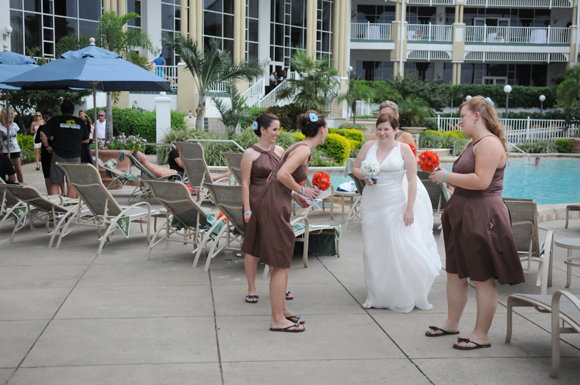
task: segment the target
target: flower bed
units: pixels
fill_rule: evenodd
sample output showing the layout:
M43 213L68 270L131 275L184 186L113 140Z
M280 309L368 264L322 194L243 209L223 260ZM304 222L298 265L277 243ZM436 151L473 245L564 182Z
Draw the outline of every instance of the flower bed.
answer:
M144 152L147 140L143 138L138 135L131 135L127 137L124 133L118 136L113 136L109 142L104 139L99 139L99 150L121 150L136 151L140 151ZM94 143L91 147L94 149L95 145Z

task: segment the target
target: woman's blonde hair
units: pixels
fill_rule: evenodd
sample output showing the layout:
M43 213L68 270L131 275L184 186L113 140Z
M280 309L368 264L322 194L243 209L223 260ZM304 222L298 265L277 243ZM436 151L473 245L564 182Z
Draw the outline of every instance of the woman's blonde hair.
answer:
M5 106L0 113L0 124L4 125L6 124L6 120L7 114ZM13 114L12 118L10 122L10 126L13 122L14 124L14 111L11 109L10 108L9 112Z
M500 123L497 113L493 105L485 98L481 96L476 96L460 105L460 111L465 105L472 113L478 112L489 131L500 139L505 151L507 152L506 140L504 136L503 128Z

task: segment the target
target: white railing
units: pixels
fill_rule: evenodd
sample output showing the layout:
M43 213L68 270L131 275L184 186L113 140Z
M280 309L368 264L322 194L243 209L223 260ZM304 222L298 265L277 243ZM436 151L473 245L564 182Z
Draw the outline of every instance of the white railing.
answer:
M277 87L272 90L260 100L257 106L263 108L267 108L275 105L278 106L283 106L289 104L293 102L293 100L286 98L282 100L278 100L278 93L282 90L288 87L288 84L285 78L284 80L278 83ZM297 73L292 71L288 71L288 78L293 79L298 77Z
M351 23L351 41L356 41L360 40L369 41L378 41L391 40L391 23L368 23Z
M507 27L485 26L466 26L466 43L473 42L498 43L535 44L569 44L569 28L537 27Z
M177 87L178 75L177 65L172 65L158 66L153 63L153 73L167 80L171 83L171 89L176 91Z
M262 77L256 81L251 83L248 89L242 93L242 96L246 98L246 107L252 107L257 106L264 95L264 78Z
M417 41L418 42L432 41L451 42L452 40L452 26L446 25L435 25L430 23L428 24L409 24L408 29L407 36L410 43Z
M38 62L39 60L43 60L47 63L56 60L56 58L52 57L43 57L35 56L31 58Z
M226 93L226 87L228 83L228 81L222 81L213 86L209 93Z
M504 129L504 134L507 140L512 143L519 143L543 141L572 136L579 132L579 126L577 125L565 130L565 120L536 119L526 118L528 119L499 119ZM437 118L430 118L437 122L439 132L446 132L460 129L459 122L459 118L442 117L438 116Z
M551 8L555 7L564 8L572 7L572 0L466 0L466 6L498 7L521 7L544 8ZM410 0L413 1L419 1L417 0Z
M380 104L369 104L365 102L361 101L357 101L356 104L356 115L357 117L364 116L372 116L374 112L378 112L379 110ZM348 108L348 117L352 117L352 110L350 105Z
M410 4L416 4L432 6L435 5L455 5L455 0L408 0L407 3Z

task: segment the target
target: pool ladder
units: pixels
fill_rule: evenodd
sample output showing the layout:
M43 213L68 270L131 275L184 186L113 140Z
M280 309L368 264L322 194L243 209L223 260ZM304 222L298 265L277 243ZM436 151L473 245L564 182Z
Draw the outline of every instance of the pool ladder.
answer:
M528 153L522 150L514 144L508 141L505 142L510 145L517 150L525 155L526 155L528 162L531 162L532 160Z

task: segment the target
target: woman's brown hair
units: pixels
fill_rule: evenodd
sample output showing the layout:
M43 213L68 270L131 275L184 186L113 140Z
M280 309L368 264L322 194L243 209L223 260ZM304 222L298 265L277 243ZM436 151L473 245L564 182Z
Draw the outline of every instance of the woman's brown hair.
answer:
M85 110L80 110L79 112L79 116L81 112L84 112L87 120L88 120L89 124L89 125L93 125L92 120L88 114L87 114Z
M378 127L378 125L385 122L389 122L393 130L397 130L399 127L399 122L395 114L391 113L386 113L380 115L377 120L376 123L375 127Z
M465 105L472 113L478 112L489 131L500 139L505 151L507 152L506 140L504 136L504 133L494 106L482 96L476 96L460 105L460 111Z

